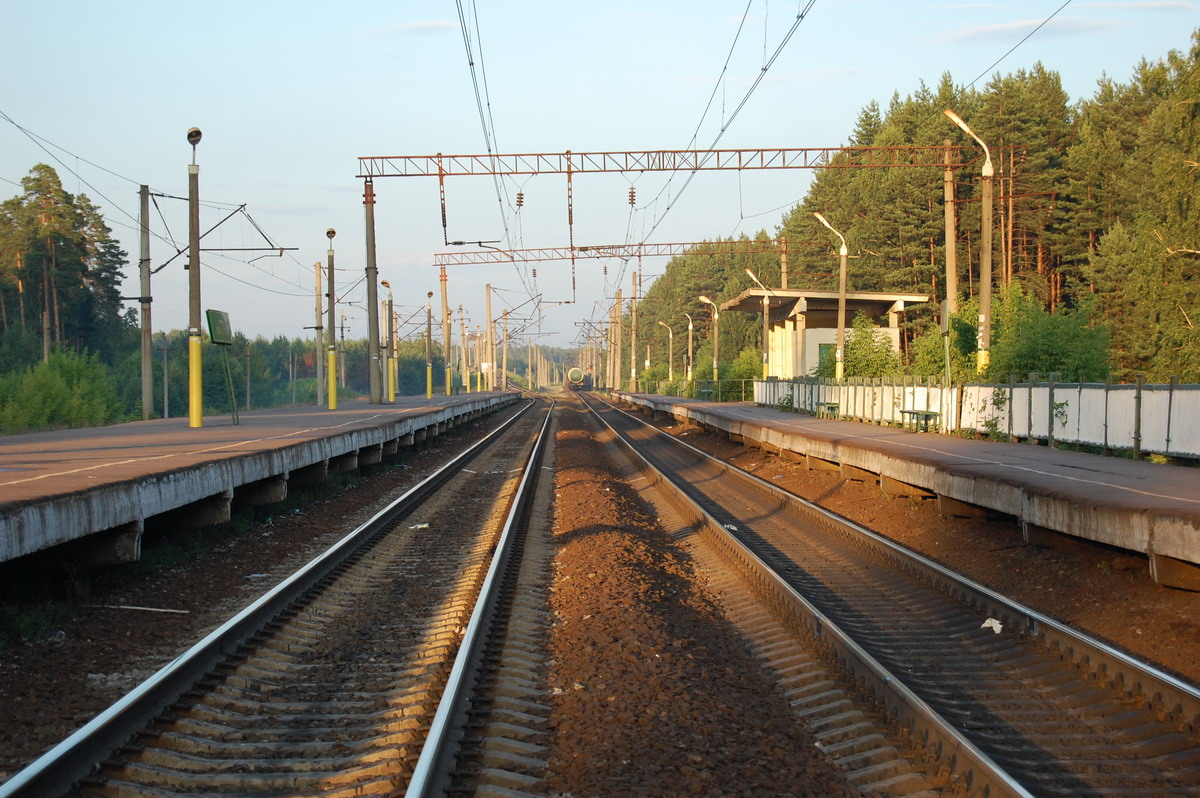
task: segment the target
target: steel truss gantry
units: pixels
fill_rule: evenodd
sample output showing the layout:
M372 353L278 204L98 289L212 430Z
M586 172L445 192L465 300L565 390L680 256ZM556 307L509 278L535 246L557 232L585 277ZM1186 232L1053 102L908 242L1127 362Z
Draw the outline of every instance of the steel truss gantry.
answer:
M702 150L656 150L650 151L501 154L400 156L359 157L359 178L394 177L442 177L476 175L521 175L599 173L681 172L727 170L926 167L961 168L969 164L961 159L962 148L956 145L856 147ZM956 156L947 163L946 156L948 150Z

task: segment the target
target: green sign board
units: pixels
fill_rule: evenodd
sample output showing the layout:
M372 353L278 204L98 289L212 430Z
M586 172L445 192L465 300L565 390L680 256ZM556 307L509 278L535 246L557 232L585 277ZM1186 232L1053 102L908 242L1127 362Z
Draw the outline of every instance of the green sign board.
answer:
M209 309L206 312L210 335L212 342L216 344L228 346L233 344L233 335L228 313L223 311Z

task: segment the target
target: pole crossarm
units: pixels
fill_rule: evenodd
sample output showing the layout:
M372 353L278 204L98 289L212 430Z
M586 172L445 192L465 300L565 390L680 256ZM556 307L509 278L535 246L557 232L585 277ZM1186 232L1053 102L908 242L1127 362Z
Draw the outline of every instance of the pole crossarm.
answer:
M776 253L781 250L778 240L740 240L727 242L641 243L505 250L455 251L434 254L434 266L550 261L555 260L572 260L580 258L594 258L675 257L695 252L699 254L747 254Z
M537 175L544 174L672 172L783 169L928 167L946 168L945 154L948 149L956 155L948 166L959 169L970 164L962 159L960 146L920 146L795 148L791 149L668 150L610 152L591 152L402 156L367 156L359 158L359 178L392 177L444 177L474 175Z

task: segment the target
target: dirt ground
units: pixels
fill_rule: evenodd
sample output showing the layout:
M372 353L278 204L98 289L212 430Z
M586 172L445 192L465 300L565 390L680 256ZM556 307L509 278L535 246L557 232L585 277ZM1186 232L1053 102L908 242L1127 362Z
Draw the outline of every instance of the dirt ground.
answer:
M549 786L552 795L591 796L763 795L852 796L836 768L820 755L808 730L797 723L786 698L765 669L751 657L738 633L725 621L718 606L697 586L692 561L659 525L654 514L628 486L615 477L603 449L580 422L581 412L569 405L561 412L557 454L554 536L557 545L551 680L556 695Z
M1155 664L1193 684L1200 684L1200 593L1162 587L1151 580L1147 558L1129 552L1064 536L1053 549L1024 544L1018 523L1010 519L982 520L941 516L934 499L889 498L878 486L842 478L839 473L814 470L694 427L669 421L655 422L661 429L760 477L842 515L1030 607L1087 632Z

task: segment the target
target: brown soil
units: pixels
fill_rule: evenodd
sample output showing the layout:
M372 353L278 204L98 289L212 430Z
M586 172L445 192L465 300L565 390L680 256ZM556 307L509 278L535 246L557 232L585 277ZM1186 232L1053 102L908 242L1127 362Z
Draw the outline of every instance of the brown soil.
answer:
M837 769L819 755L809 732L797 722L768 671L753 660L737 632L725 621L713 600L698 587L692 561L659 525L653 513L628 485L618 480L602 445L593 439L578 410L568 405L560 415L555 486L556 583L551 604L556 620L551 643L551 683L556 694L549 785L553 795L747 795L847 796L857 794L846 787Z
M1062 535L1054 549L1023 544L1019 525L1012 518L981 520L941 516L933 499L890 498L875 485L846 479L836 472L807 470L805 466L704 431L701 427L668 421L652 422L665 431L748 472L821 505L937 561L1029 607L1103 639L1194 684L1200 684L1200 593L1162 587L1151 579L1146 557Z

